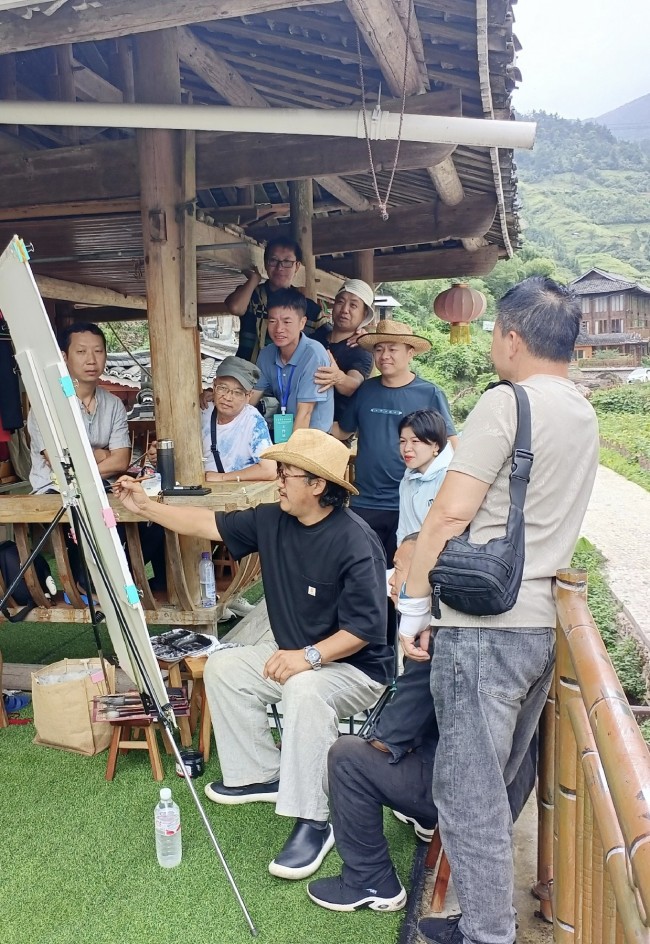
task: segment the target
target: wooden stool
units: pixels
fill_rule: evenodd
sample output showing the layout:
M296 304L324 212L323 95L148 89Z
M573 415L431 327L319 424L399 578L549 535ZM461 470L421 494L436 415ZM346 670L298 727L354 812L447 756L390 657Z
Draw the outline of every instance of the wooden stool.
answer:
M158 661L159 666L168 672L168 680L167 685L171 688L182 688L181 663L177 662L170 663L159 659ZM192 747L192 734L189 716L177 716L181 742L183 747Z
M193 734L200 723L199 732L199 751L203 754L204 762L208 762L210 755L211 725L211 718L203 681L203 671L208 657L203 655L198 657L186 657L184 661L189 677L192 682L192 691L190 701L190 728Z
M433 870L438 865L431 901L431 912L436 913L443 912L450 875L449 863L442 847L439 830L437 826L429 844L425 861L425 868Z
M130 750L144 750L148 751L154 779L162 782L164 775L155 730L157 723L153 723L150 719L134 720L124 720L120 721L112 721L113 732L109 749L105 778L108 782L113 779L115 775L118 752L126 753ZM145 739L140 741L137 736L141 730L144 731Z

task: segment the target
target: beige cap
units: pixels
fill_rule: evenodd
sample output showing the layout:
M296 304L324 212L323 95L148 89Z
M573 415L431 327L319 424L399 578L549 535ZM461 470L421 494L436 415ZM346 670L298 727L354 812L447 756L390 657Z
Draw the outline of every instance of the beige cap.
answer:
M345 478L350 452L342 443L321 430L308 428L296 430L285 443L274 445L262 453L260 457L270 459L293 466L341 486L354 495L360 494Z
M355 295L362 300L367 307L373 308L374 304L374 291L368 283L359 279L347 279L337 293L337 295L344 291Z

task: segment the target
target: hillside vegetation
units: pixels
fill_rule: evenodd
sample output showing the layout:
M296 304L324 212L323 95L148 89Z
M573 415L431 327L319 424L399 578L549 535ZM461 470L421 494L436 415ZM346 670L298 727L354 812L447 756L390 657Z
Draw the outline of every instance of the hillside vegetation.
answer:
M524 240L539 252L549 254L557 264L576 276L595 266L638 280L650 283L650 156L636 143L618 140L605 126L537 112L527 117L538 122L537 141L532 152L518 152L517 157Z

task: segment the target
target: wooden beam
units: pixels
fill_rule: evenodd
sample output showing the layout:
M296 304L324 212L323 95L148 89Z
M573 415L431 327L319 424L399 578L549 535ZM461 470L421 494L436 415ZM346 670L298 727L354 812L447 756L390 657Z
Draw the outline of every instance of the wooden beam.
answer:
M100 214L134 213L138 211L140 205L138 196L108 200L71 201L65 203L39 204L0 209L0 222L6 221L31 220L55 218L94 216Z
M470 195L456 207L449 207L440 201L391 208L388 222L382 221L377 210L313 220L313 246L317 256L337 253L431 242L440 242L448 239L470 237L481 237L490 229L495 217L497 205L495 196L488 194ZM251 227L249 231L259 240L268 240L274 234L285 232L286 226L269 227Z
M80 100L105 102L124 102L123 92L118 88L74 58L72 62L74 80L77 96Z
M54 50L58 82L58 97L60 101L75 102L76 98L75 77L74 78L72 47L69 43L58 47ZM70 127L62 130L68 144L75 145L79 144L79 127Z
M5 13L0 20L0 48L5 54L70 43L89 42L198 23L258 14L286 8L288 0L238 0L233 4L232 0L159 0L152 6L151 0L111 0L110 4L103 5L100 16L90 3L77 10L67 5L50 18L41 16L26 20ZM300 0L301 7L321 6L334 0Z
M499 251L497 246L490 245L471 254L463 249L447 249L374 255L374 276L376 282L481 276L491 272L499 258ZM334 270L347 278L353 275L354 264L352 259L334 259L330 264Z
M123 294L110 289L78 284L41 275L35 275L36 284L42 296L46 298L79 303L91 306L106 306L147 311L147 302L145 297Z
M315 271L315 263L313 247L312 227L313 221L313 185L311 179L297 181L289 181L289 189L291 209L291 236L300 245L303 255L303 267L305 274L305 295L313 300L316 296Z
M366 43L380 67L392 94L397 95L402 94L406 49L410 42L407 37L393 0L345 0L346 5ZM410 54L406 66L406 93L411 94L423 91L425 87L414 54Z
M336 198L356 212L363 212L372 208L372 204L349 184L342 178L338 176L329 175L314 178L319 185Z

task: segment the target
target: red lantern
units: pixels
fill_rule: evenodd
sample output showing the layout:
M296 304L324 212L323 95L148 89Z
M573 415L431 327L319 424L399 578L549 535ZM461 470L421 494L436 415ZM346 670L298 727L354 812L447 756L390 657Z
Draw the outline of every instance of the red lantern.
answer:
M466 283L458 283L437 295L433 306L435 314L441 319L451 323L450 344L463 343L470 343L471 338L469 326L470 322L481 316L485 312L487 304L485 296L480 292L472 288Z

